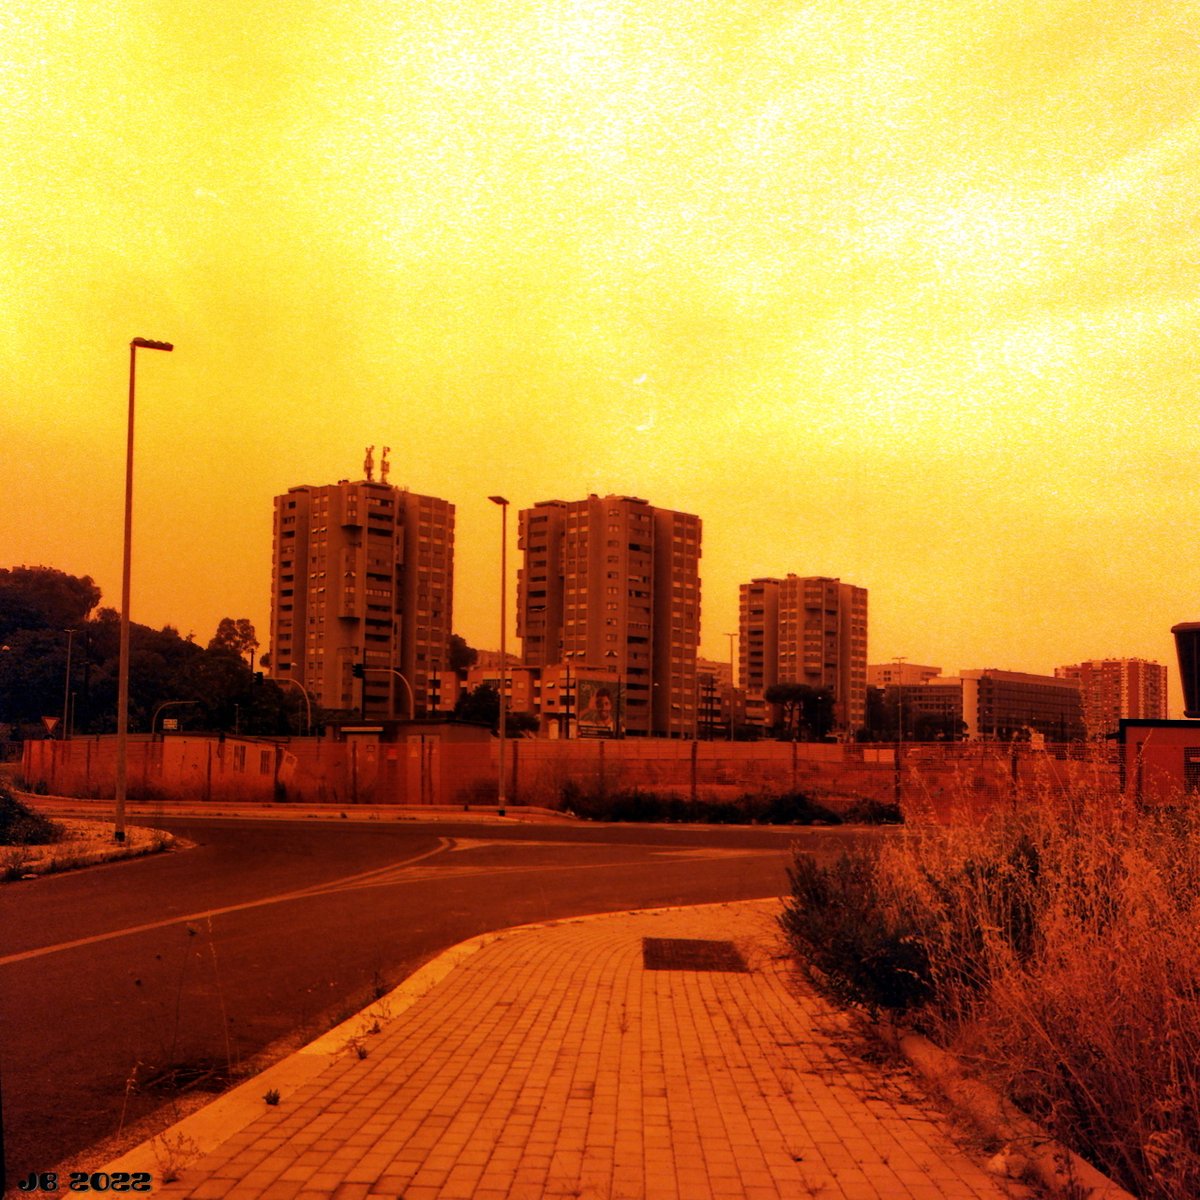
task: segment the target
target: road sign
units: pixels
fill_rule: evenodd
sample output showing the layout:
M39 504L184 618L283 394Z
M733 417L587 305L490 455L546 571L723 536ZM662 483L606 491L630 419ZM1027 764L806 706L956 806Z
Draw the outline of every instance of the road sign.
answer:
M47 732L52 734L59 723L60 718L55 716L43 716L42 720Z

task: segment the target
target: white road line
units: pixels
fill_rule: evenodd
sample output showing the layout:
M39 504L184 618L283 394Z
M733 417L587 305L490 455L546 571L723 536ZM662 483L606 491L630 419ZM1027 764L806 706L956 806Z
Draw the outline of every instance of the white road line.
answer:
M0 957L0 967L76 948L175 925L204 921L212 917L317 896L349 887L363 886L373 878L411 866L451 848L454 839L441 838L437 847L407 860L331 882L238 904L168 918L40 948Z

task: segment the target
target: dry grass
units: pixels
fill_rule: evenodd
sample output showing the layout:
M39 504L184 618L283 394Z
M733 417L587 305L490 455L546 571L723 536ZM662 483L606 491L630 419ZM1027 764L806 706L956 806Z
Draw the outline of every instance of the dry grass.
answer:
M1194 796L1174 807L1139 811L1109 789L1065 796L1046 790L1018 795L1006 813L948 828L916 822L881 849L860 901L894 944L919 948L917 970L926 986L924 1002L911 1016L950 1049L970 1060L1064 1142L1146 1200L1200 1196L1200 820Z
M0 847L0 880L13 880L35 874L45 874L75 869L104 862L154 853L168 848L175 843L173 837L164 831L137 826L127 826L125 843L116 844L113 834L114 822L64 818L56 822L64 830L61 840L49 844Z

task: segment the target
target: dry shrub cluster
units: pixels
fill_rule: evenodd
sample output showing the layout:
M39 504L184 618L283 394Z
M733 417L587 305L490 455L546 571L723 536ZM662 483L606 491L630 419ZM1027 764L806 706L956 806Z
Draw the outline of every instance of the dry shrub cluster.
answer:
M1045 793L1018 797L1010 810L982 822L945 827L913 822L873 858L839 877L859 880L852 894L832 889L837 904L857 906L861 919L841 922L860 943L835 950L828 944L834 921L818 914L820 882L838 879L837 870L796 862L783 922L796 948L835 991L856 995L840 974L840 962L871 962L872 984L856 998L869 1005L899 1009L987 1075L1056 1136L1146 1200L1200 1196L1200 814L1194 797L1168 809L1137 810L1116 793L1098 791L1066 797ZM891 972L897 986L880 986Z

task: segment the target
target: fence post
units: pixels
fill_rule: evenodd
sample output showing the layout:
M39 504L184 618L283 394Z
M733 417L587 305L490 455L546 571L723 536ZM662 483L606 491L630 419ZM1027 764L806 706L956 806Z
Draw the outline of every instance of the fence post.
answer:
M690 757L691 763L690 797L692 802L695 803L698 797L698 781L697 777L698 767L698 741L693 739L691 743L691 753Z

